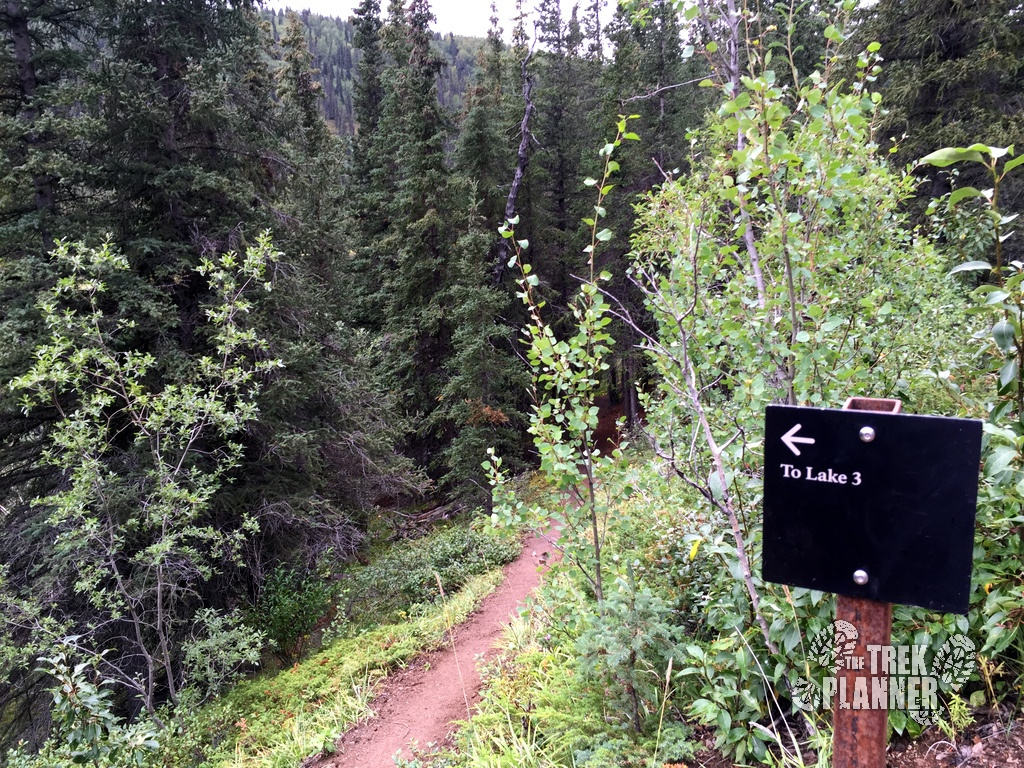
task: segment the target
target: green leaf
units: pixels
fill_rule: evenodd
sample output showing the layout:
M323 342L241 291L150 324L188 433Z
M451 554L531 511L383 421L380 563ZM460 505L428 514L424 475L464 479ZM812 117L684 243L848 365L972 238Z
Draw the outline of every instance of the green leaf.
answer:
M1004 320L996 324L992 330L992 334L995 341L1000 350L1005 353L1009 352L1014 348L1015 332L1013 325Z
M719 728L723 732L727 732L730 730L732 721L730 713L724 709L720 709L717 714L716 718L716 722Z
M992 265L986 261L975 260L975 261L966 262L955 267L948 273L951 275L967 271L992 270Z
M1017 360L1011 359L1000 369L999 376L1000 394L1006 394L1015 390L1015 386L1017 379L1018 371Z
M980 163L984 161L980 152L970 148L947 147L935 151L927 155L919 160L919 164L927 164L938 167L945 167L958 162L968 161Z
M902 734L906 728L907 720L907 715L904 711L896 709L890 709L888 716L889 723L895 732Z
M973 151L976 151L991 155L994 158L999 158L1005 156L1008 152L1010 148L1003 148L991 146L980 143L975 143L966 149Z
M613 235L612 230L606 228L602 230L596 234L596 239L602 242L606 242L612 239Z
M997 424L1014 405L1013 400L1003 400L996 405L989 414L989 424Z
M714 41L712 41L707 44L706 49L707 53L713 54L718 51L719 45Z
M1021 156L1008 161L1004 164L1003 172L1007 173L1024 163L1024 155Z
M949 198L948 205L951 208L962 200L969 198L982 197L983 195L981 191L973 187L964 187L954 190Z

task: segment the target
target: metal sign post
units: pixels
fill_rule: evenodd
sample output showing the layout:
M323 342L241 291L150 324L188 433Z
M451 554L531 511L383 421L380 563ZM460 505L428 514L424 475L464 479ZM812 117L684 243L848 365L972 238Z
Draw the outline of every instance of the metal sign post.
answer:
M839 684L833 702L833 768L884 768L887 743L888 709L853 709L842 698L842 691L856 691L857 677L866 678L867 690L872 686L870 669L853 669L844 667L837 674ZM839 594L836 605L836 620L847 621L859 630L852 657L862 659L868 658L868 646L888 646L891 640L892 604L859 597L852 597ZM891 413L900 413L902 401L860 398L850 398L842 410L873 411ZM878 677L888 677L888 670L884 668L878 670ZM871 578L866 574L858 574L865 578Z
M851 636L835 639L846 644L834 676L833 707L834 722L833 765L837 768L884 768L890 686L892 604L917 605L937 612L968 612L982 428L978 420L900 414L900 401L851 397L843 410L771 405L766 410L762 578L766 581L837 594L836 634L845 626Z

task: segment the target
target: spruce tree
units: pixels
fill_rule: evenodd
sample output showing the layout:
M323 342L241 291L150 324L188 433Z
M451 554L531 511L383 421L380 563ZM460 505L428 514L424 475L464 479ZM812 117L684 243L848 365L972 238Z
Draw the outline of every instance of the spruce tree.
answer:
M895 142L897 163L912 163L936 149L947 146L968 146L976 142L994 146L1020 145L1024 130L1024 112L1020 98L1020 80L1024 70L1024 3L1012 0L985 0L975 3L962 3L951 0L899 2L883 0L861 10L862 20L853 42L860 49L877 40L884 67L878 84L888 110L882 140ZM1009 213L1024 210L1024 180L1012 174L1000 190L1001 208ZM917 171L932 182L924 191L925 198L941 195L951 188L947 172L925 166ZM958 185L986 186L984 175L972 176L970 168L964 168ZM1024 252L1018 238L1012 238L1005 243L1014 259Z
M594 109L599 104L595 87L587 81L588 68L583 57L584 40L575 9L566 20L558 0L543 0L538 6L537 41L544 47L537 55L535 100L537 113L534 132L539 145L530 166L531 210L524 212L524 217L531 222L528 237L533 246L530 260L544 280L542 287L556 312L565 307L576 286L572 275L579 271L583 241L580 221L585 212L582 194L582 179L597 173L596 156L586 150L599 146L595 130L601 121ZM544 189L543 195L536 194L538 189Z
M116 331L108 334L112 354L152 358L144 385L158 393L193 384L193 373L218 355L218 343L207 322L212 290L195 269L211 254L243 250L270 226L283 251L269 275L276 289L249 309L250 322L269 343L253 353L283 360L283 372L262 371L260 413L237 438L241 453L201 514L209 530L238 531L249 543L237 559L227 549L176 607L175 645L187 634L192 612L204 607L230 609L244 602L263 565L287 558L307 563L329 548L342 555L358 544L363 511L380 496L412 488L416 482L393 450L401 422L392 418L385 386L367 375L369 340L341 323L339 265L348 253L338 226L342 151L318 114L317 91L305 38L294 22L286 35L276 88L268 63L275 55L254 14L245 4L214 2L143 4L111 0L63 17L74 33L32 35L31 61L63 63L38 70L35 95L22 93L2 119L21 122L4 150L0 211L0 287L8 298L0 324L4 337L21 340L0 350L4 382L27 371L39 324L33 300L52 279L44 255L46 239L67 236L93 243L108 235L129 266L106 279L102 311ZM47 498L32 506L31 498L46 495L62 478L41 460L54 410L33 406L24 414L7 400L0 429L8 469L0 475L6 535L0 546L4 607L28 606L55 631L86 634L97 650L110 646L127 625L120 620L100 621L74 579L63 578L66 556L55 549ZM139 460L138 429L114 423L105 467L125 490L141 486L147 468ZM20 671L4 656L0 703L29 689L33 660L46 636L25 631L6 647L23 652ZM52 205L38 206L31 169L45 169L55 192ZM166 682L158 676L150 692L169 685L182 648L167 649ZM84 393L61 391L60 409L71 414ZM139 561L129 552L122 572L125 578L144 577ZM5 76L16 73L16 55L0 60ZM203 448L212 456L224 447L207 434ZM56 23L40 22L39 30L58 30ZM0 711L3 724L17 721ZM35 228L34 239L17 237Z
M443 63L431 47L430 24L433 19L428 0L411 0L403 26L393 25L393 33L406 29L404 39L395 34L391 44L396 59L383 112L388 125L387 148L394 156L397 187L389 206L390 229L382 244L391 251L385 255L389 269L382 282L387 294L383 305L384 357L388 375L406 413L414 420L415 430L408 435L406 449L419 465L428 466L444 441L443 435L425 429L443 386L443 362L450 353L452 321L441 295L446 278L446 259L450 233L445 214L449 201L444 198L448 179L444 153L445 125L437 98L436 77Z

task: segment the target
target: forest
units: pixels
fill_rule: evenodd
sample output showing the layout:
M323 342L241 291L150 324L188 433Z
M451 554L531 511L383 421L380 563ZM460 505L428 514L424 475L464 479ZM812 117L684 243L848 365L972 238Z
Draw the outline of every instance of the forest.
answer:
M890 741L976 745L997 732L1019 740L1024 661L1024 251L1016 219L1024 205L1024 4L1010 0L622 0L609 17L605 0L519 0L510 30L495 17L485 39L460 38L435 29L430 0L362 0L350 20L263 9L257 1L7 0L0 16L0 766L301 766L334 754L338 737L368 713L373 686L422 650L443 645L520 552L524 533L558 525L558 558L486 672L484 696L452 742L394 762L403 766L675 766L711 750L723 764L830 765L831 714L821 696L835 596L761 579L765 407L777 404L839 408L850 397L900 398L905 413L976 418L984 423L968 615L895 605L892 642L925 647L941 682L932 711L889 710ZM965 637L976 651L960 675L937 673Z

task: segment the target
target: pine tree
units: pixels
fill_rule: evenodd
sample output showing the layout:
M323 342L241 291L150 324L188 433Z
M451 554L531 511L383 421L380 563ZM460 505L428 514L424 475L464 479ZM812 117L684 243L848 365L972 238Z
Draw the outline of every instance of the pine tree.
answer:
M307 45L305 30L295 13L289 13L286 30L281 39L282 61L284 65L279 74L278 95L293 107L297 121L304 135L301 140L310 156L316 156L327 140L328 132L321 113L320 103L323 87L317 79L318 72L312 68L313 57Z
M451 182L452 201L467 213L453 232L454 240L449 250L446 286L440 300L451 307L451 351L444 363L444 382L439 395L439 403L429 420L433 429L447 437L433 465L442 487L451 494L490 501L490 494L482 464L490 447L507 458L513 471L520 466L525 447L528 376L525 367L515 354L514 345L518 343L518 331L502 320L509 315L510 292L493 283L494 239L472 196L474 185L456 177Z
M604 223L617 235L601 250L599 266L614 275L608 289L635 319L646 317L641 296L626 275L629 264L629 234L633 230L634 210L626 201L635 200L685 167L689 143L685 136L704 122L704 111L710 107L712 95L696 83L709 75L705 59L685 56L679 14L670 0L655 0L648 5L643 24L619 9L607 31L613 45L611 62L603 74L607 93L606 114L638 115L631 126L640 136L640 141L625 143L616 154L622 167L617 179L616 204L608 206L608 215ZM628 424L632 426L640 413L635 389L644 377L645 358L636 352L640 340L634 330L615 322L611 328L617 339L611 362L609 393L613 406L621 399Z
M582 200L582 179L596 172L596 161L587 166L582 163L586 149L598 146L593 122L601 120L591 110L596 104L594 88L587 85L585 63L581 54L584 41L575 10L567 21L557 0L543 0L538 6L538 42L545 47L537 57L535 98L537 117L534 131L539 145L530 167L530 200L534 206L523 215L530 222L531 262L545 281L542 286L556 312L567 304L576 287L572 274L578 271L583 244L580 221L585 211ZM538 189L544 189L543 197L535 193Z
M484 203L481 213L495 233L502 223L512 162L515 152L510 139L517 127L514 112L505 92L506 71L510 63L502 41L495 7L492 3L492 18L486 44L478 54L477 79L467 93L465 113L460 125L454 153L454 171L476 182L478 192Z
M355 156L365 158L370 136L378 129L384 90L381 80L385 65L380 36L382 26L379 0L363 0L354 13L353 21L355 28L354 45L361 53L357 79L354 87L353 104L359 127L355 149ZM365 180L365 175L357 176L357 182Z
M339 265L346 255L339 226L341 151L318 114L317 91L305 37L293 20L285 40L277 89L268 64L275 55L254 14L242 4L211 2L140 4L112 0L64 17L76 35L34 35L33 62L62 59L61 67L37 71L37 90L2 116L23 127L4 148L0 221L12 227L0 233L0 287L11 297L0 325L5 339L19 333L20 345L5 345L0 354L5 381L27 370L39 320L30 307L50 276L42 255L46 237L70 236L95 243L107 233L130 266L107 279L103 310L115 331L108 336L112 354L152 355L144 385L169 394L218 350L207 323L212 290L194 269L210 254L243 249L271 225L284 252L273 268L276 290L250 308L250 320L269 341L265 353L284 360L284 372L264 374L260 416L238 439L242 453L225 481L203 511L209 530L237 531L250 539L243 558L222 557L175 608L182 632L199 607L232 608L243 600L259 570L241 568L290 557L309 562L328 547L342 555L358 543L361 514L379 496L415 487L408 466L394 456L394 440L403 432L380 383L367 375L369 339L341 324ZM40 460L54 412L35 406L24 416L7 401L0 430L6 461L0 497L7 536L0 544L4 604L14 591L29 601L42 596L34 610L54 627L88 634L98 648L110 647L125 627L118 619L99 622L74 579L62 578L61 552L55 551L47 504L29 505L33 496L46 496L61 477ZM128 425L112 431L108 470L126 490L140 485L145 466L134 460L138 431ZM4 657L0 705L32 683L32 635L21 635L22 675ZM41 216L29 168L7 171L32 153L34 169L46 169L56 195ZM182 649L166 650L168 687ZM78 393L61 392L62 412L74 413ZM16 232L34 229L34 244L19 246ZM33 143L24 126L34 133L45 122L45 142ZM15 73L15 56L0 60L5 75ZM223 447L208 436L203 448L213 455ZM138 563L129 558L122 573L129 579ZM17 722L2 711L0 723Z
M896 142L896 160L902 164L913 163L931 151L946 146L968 146L976 142L997 146L1019 145L1024 132L1024 114L1019 97L1021 76L1024 72L1024 4L1010 0L989 0L965 4L951 0L898 2L883 0L862 10L862 22L853 43L861 48L873 41L880 42L884 68L879 83L888 111L883 139ZM1001 207L1010 213L1024 210L1024 183L1019 176L1010 176L1001 190ZM921 169L933 182L925 194L929 197L949 192L949 177L944 171ZM985 186L985 180L966 169L960 185ZM1019 254L1022 246L1013 238L1005 244Z
M374 378L368 335L346 324L346 304L336 299L349 291L344 266L349 259L343 216L346 189L337 181L344 175L345 154L342 140L331 134L316 105L319 93L302 24L293 14L283 39L277 93L282 109L280 150L291 173L280 180L276 208L282 221L277 228L277 243L289 256L288 268L280 273L276 289L261 305L260 316L272 339L272 349L287 365L271 384L261 404L262 415L252 464L242 470L253 479L246 484L246 506L261 511L260 548L265 558L296 558L306 563L328 549L343 557L359 546L366 523L365 511L381 496L394 496L417 488L413 469L394 452L402 433L402 421L383 383Z
M35 296L54 280L47 254L57 239L75 234L68 222L78 191L79 165L73 149L88 140L92 126L73 117L73 104L80 95L79 72L93 50L95 15L91 7L61 2L33 3L12 1L0 6L0 172L0 382L6 383L29 368L32 350L43 337L42 323L34 305ZM41 437L57 415L53 410L38 408L25 418L7 386L0 388L0 504L7 504L16 516L30 515L25 498L52 485L57 479L51 469L40 466Z
M427 424L443 385L443 363L451 351L451 316L441 297L446 278L446 253L450 233L444 212L450 207L445 195L448 179L444 153L445 127L437 97L436 77L443 63L432 48L429 25L433 19L428 0L411 0L407 18L399 29L406 29L405 39L391 39L396 61L384 110L388 131L386 148L396 160L397 189L389 206L390 230L381 244L392 252L385 255L390 269L382 282L386 291L384 310L385 366L405 412L413 419L415 431L408 435L406 450L420 466L428 466L444 439L442 435L420 429Z

